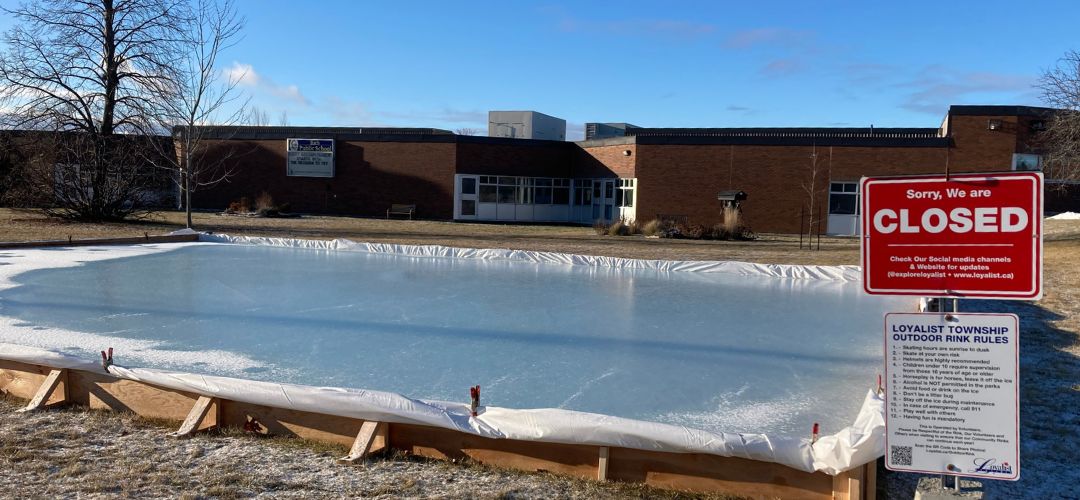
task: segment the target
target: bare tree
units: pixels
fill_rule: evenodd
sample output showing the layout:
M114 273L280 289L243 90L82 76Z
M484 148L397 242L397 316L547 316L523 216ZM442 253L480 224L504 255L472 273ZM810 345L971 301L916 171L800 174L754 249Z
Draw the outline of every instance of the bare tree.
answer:
M283 127L289 126L289 120L287 111L282 110L279 116L277 125Z
M821 210L821 207L817 205L818 198L822 196L825 191L826 184L828 180L828 175L822 167L816 147L814 144L810 157L810 164L804 181L801 186L807 195L808 203L808 215L809 223L807 227L807 236L812 238L814 233L815 224L818 224L818 230L820 230L820 224L823 222L816 212Z
M475 128L464 127L460 128L454 130L455 134L460 135L472 136L479 135L483 132L481 129Z
M1073 50L1066 53L1055 66L1045 71L1037 85L1042 92L1042 98L1049 105L1060 110L1048 121L1046 130L1041 134L1041 146L1045 149L1046 155L1044 166L1048 178L1060 180L1080 181L1080 51Z
M19 22L5 34L6 52L0 56L0 96L11 109L9 127L51 132L55 157L50 175L56 196L51 214L86 219L116 219L135 213L145 206L151 185L134 152L154 129L157 97L168 91L168 73L180 57L180 41L187 11L181 0L40 0L5 11Z
M218 55L237 41L243 23L231 0L195 0L189 24L181 43L187 56L169 71L169 87L162 97L162 111L158 118L161 127L171 131L172 143L158 142L163 148L150 162L168 170L180 189L188 228L192 227L191 194L201 188L212 186L225 180L232 174L231 158L236 152L228 147L211 155L207 154L209 135L220 136L220 131L241 123L244 117L244 107L236 107L238 79L223 80L217 65Z
M257 126L270 126L270 120L267 112L255 106L251 106L245 114L242 122L246 125Z

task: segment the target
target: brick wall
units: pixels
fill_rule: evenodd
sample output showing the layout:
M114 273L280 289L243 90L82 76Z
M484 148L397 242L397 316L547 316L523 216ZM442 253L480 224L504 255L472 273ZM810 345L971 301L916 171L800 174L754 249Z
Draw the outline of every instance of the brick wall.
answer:
M806 186L811 168L812 146L788 146L637 144L631 139L581 148L572 143L549 141L522 141L461 137L450 140L428 140L416 142L337 141L336 174L333 179L290 177L285 176L285 140L220 141L210 155L222 155L230 148L242 153L231 160L237 170L228 183L194 194L196 208L222 209L243 195L253 199L264 191L301 212L382 215L391 203L416 203L419 217L451 219L454 173L531 176L638 178L637 217L648 220L659 214L684 215L696 222L711 224L719 221L721 206L715 196L720 190L741 189L750 197L743 205L745 219L756 232L797 232L800 227L800 208L810 204ZM818 176L814 205L826 213L828 181L856 181L864 175L895 175L944 172L947 160L952 172L1009 170L1013 153L1027 140L1019 135L1029 127L1024 118L1005 116L952 116L949 128L954 147L817 147ZM1002 130L988 130L989 119L1002 120Z
M637 145L638 218L649 219L659 214L688 216L694 222L712 224L720 220L721 203L716 198L717 191L737 189L747 192L748 200L742 204L745 220L757 232L797 232L800 227L800 207L809 207L809 184L814 148L809 146L676 145ZM945 148L902 147L817 147L816 151L818 172L814 212L827 216L828 184L829 180L854 182L863 176L938 173L945 171ZM1001 164L999 151L989 150L983 159L971 152L967 156L968 161L979 164Z
M578 148L572 143L548 141L519 141L519 144L475 143L462 142L457 145L457 172L463 174L527 176L544 177L570 177L571 159Z
M951 116L950 132L954 145L950 153L950 171L959 172L978 172L1010 170L1013 153L1017 152L1019 136L1022 128L1021 118L1016 116ZM989 120L1000 120L1003 126L998 130L988 130Z
M418 218L452 218L453 178L455 167L455 144L451 142L392 142L336 141L335 176L330 178L290 177L286 175L285 139L269 140L233 140L214 143L207 155L227 155L231 149L235 155L229 160L235 173L228 181L211 188L193 193L193 206L202 209L225 209L230 202L244 196L254 199L264 191L270 193L277 203L288 202L294 211L314 213L337 213L371 216L383 215L392 203L416 204Z
M594 178L609 177L632 178L636 177L637 153L637 144L632 144L597 146L576 149L574 157L573 176L579 178ZM629 151L629 156L625 153Z

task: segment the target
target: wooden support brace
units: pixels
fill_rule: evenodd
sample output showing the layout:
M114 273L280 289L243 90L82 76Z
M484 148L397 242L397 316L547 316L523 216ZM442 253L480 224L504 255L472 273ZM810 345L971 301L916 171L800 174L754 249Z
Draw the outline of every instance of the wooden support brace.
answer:
M599 447L599 458L597 479L601 481L606 481L608 476L609 454L610 452L609 447Z
M870 463L842 473L833 477L833 498L836 500L873 500L875 497L875 491L868 488L868 475L873 473L876 477L876 461ZM870 482L877 482L871 479Z
M389 427L386 422L368 421L364 421L352 446L349 455L338 460L338 463L345 464L353 464L364 459L373 452L379 449L386 449L389 445Z
M216 398L205 396L200 396L177 431L169 434L170 436L180 438L191 437L198 429L210 410L211 406L220 407Z
M45 406L58 385L63 382L66 382L67 374L67 370L63 369L53 369L46 378L26 407L16 411L23 412L35 411ZM63 399L67 401L67 384L65 383Z

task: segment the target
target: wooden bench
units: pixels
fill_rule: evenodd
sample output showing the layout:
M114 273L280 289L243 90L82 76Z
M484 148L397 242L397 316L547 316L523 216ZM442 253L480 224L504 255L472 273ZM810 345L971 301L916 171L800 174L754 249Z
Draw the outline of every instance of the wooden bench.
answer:
M391 208L387 210L386 215L387 220L392 215L408 215L410 220L412 219L416 209L416 204L392 204Z

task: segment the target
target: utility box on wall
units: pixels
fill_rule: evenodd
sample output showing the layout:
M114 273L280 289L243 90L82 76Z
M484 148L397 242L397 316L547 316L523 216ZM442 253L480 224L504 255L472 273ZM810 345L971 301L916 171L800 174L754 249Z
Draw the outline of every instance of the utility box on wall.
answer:
M534 111L489 111L489 122L488 137L495 137L550 140L564 141L566 133L566 124L565 120Z

